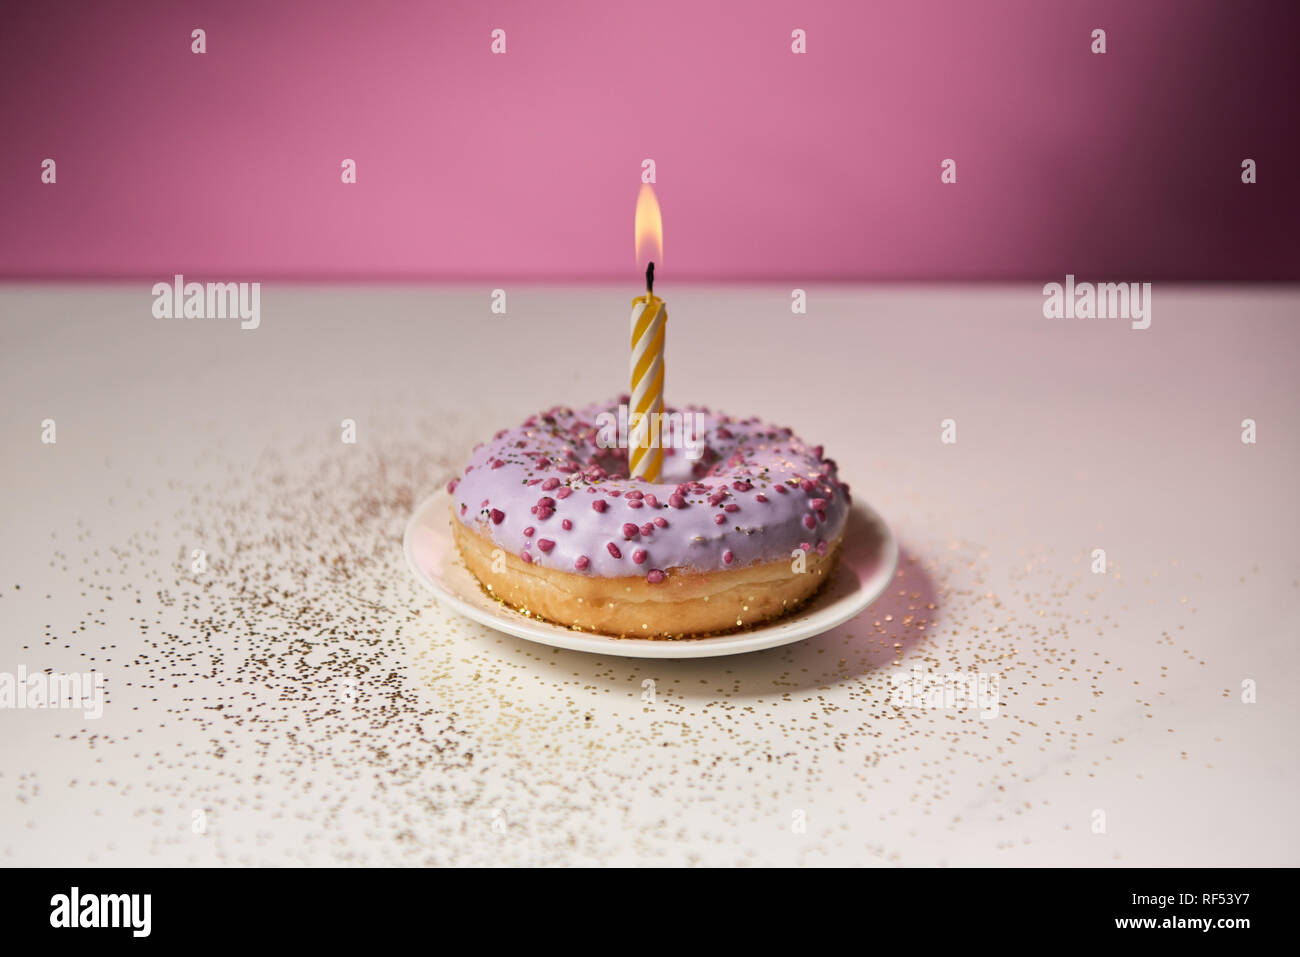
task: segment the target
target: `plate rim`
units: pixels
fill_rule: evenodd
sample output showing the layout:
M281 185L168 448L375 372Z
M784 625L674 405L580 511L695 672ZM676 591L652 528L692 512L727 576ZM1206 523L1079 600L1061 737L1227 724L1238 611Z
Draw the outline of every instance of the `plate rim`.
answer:
M861 614L883 595L896 574L900 556L899 545L891 527L875 509L864 503L854 503L851 507L883 530L882 548L885 560L874 578L879 584L860 606L849 604L810 631L795 626L794 622L781 620L738 633L707 638L666 641L643 638L619 638L592 632L577 632L549 622L527 618L512 611L521 620L516 622L506 615L495 615L475 606L455 593L440 586L432 575L426 574L416 561L413 550L415 534L424 515L438 507L440 500L450 503L450 495L443 486L419 502L413 509L403 531L402 550L407 567L415 581L462 616L493 630L542 645L587 653L612 655L617 657L674 659L719 657L770 649L821 635ZM860 592L872 592L872 588L861 588ZM447 522L454 520L448 511ZM830 612L834 605L822 610Z

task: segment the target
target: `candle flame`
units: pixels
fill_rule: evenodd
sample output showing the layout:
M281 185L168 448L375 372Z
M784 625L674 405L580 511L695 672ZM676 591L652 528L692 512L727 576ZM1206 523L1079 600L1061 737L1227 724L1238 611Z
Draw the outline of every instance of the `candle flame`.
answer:
M663 232L661 211L652 186L643 183L638 196L635 214L635 245L636 261L639 266L650 260L662 264L663 250Z

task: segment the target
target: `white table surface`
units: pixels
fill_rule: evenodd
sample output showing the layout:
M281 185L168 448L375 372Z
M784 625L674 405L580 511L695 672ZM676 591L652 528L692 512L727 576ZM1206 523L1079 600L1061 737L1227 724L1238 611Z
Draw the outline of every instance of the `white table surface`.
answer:
M905 549L900 576L882 601L845 627L793 646L734 658L646 662L555 650L489 631L445 612L407 576L399 541L412 507L456 472L471 444L547 405L604 399L623 387L628 306L635 287L508 286L508 315L492 315L489 281L455 287L263 286L261 328L243 332L233 322L153 319L149 283L0 288L0 482L0 672L101 669L109 691L101 720L66 710L0 710L0 864L601 863L1008 865L1300 864L1296 816L1300 598L1297 498L1300 292L1290 288L1155 286L1152 328L1135 332L1118 320L1044 320L1040 286L809 286L809 314L790 315L790 287L660 286L670 305L667 397L765 417L825 445L856 492L889 519ZM981 670L1001 675L999 716L891 706L890 676L920 663L930 672ZM957 420L957 444L940 443L942 419ZM357 421L356 445L340 442L341 419ZM1258 443L1241 443L1242 419L1257 420ZM1107 574L1090 572L1092 549L1106 549ZM40 442L44 418L56 420L57 443ZM205 573L190 571L194 548L209 556ZM1241 702L1244 679L1256 681L1257 703Z

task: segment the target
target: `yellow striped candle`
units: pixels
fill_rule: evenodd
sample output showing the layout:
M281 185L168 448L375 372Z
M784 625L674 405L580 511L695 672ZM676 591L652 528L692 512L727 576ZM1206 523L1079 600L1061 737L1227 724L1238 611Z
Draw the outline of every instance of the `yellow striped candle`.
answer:
M663 455L660 413L664 411L663 395L664 369L663 356L667 315L664 301L648 292L634 300L631 318L631 340L629 426L628 447L630 476L653 482L658 480L662 467Z
M653 294L655 262L649 261L646 271L646 295L633 300L631 324L630 392L628 448L630 477L658 481L663 465L663 437L659 434L663 409L664 349L667 314L664 302ZM653 188L643 182L637 201L635 216L635 251L638 264L646 259L662 259L663 247L662 217Z

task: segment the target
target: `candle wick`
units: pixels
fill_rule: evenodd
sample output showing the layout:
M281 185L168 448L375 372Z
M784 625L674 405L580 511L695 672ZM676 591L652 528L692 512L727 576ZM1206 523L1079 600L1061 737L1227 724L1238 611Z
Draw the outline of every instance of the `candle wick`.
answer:
M652 261L648 263L646 274L646 282L647 294L648 296L653 295L654 271L654 262Z

